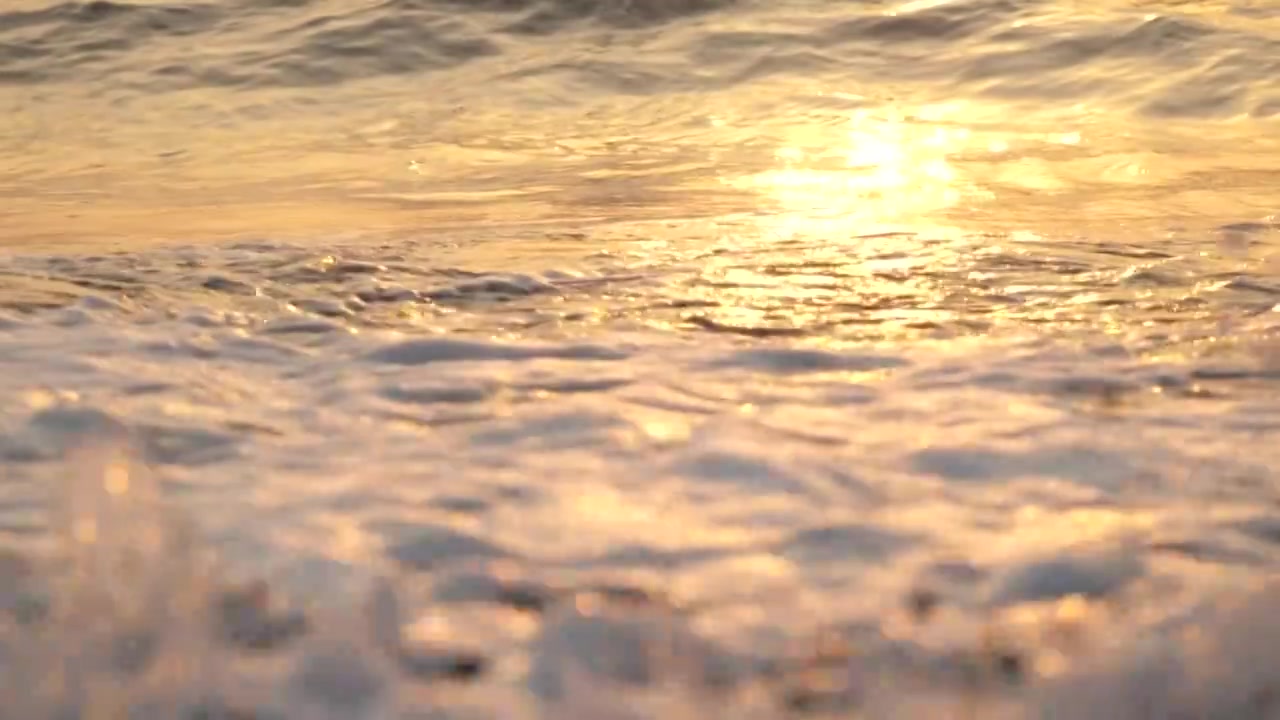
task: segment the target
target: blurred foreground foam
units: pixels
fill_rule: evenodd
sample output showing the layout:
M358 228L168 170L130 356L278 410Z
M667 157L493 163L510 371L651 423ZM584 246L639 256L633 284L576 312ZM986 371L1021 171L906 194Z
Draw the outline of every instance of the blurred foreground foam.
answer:
M534 624L518 666L508 667L458 639L427 638L411 629L432 615L430 603L411 608L404 598L414 579L375 570L359 601L289 597L272 586L274 579L234 580L143 459L129 426L99 411L58 406L42 410L29 422L47 449L66 458L58 481L48 488L50 543L42 548L0 551L0 690L5 718L279 718L364 720L419 717L702 718L714 708L731 708L736 717L1001 718L1280 718L1280 632L1272 621L1275 585L1261 582L1252 592L1224 592L1215 601L1150 626L1138 640L1115 626L1141 621L1142 608L1126 608L1106 599L1111 584L1125 582L1132 559L1082 556L1047 562L1005 578L999 607L981 623L957 621L937 595L923 589L907 599L901 613L868 623L834 626L814 637L777 648L730 647L700 631L699 610L645 587L583 582L566 585L491 559L433 578L431 593L437 603L471 602L524 615Z

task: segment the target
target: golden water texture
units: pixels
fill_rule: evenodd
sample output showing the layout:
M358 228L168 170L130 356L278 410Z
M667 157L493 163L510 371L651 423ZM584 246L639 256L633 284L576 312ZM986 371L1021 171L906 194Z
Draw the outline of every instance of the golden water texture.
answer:
M589 718L792 717L806 710L871 718L1019 718L1258 717L1276 710L1274 586L1250 587L1277 567L1280 343L1280 4L1275 0L1182 3L1169 0L203 0L0 0L0 403L0 540L0 635L0 717L281 717L353 720L417 717Z
M1262 4L1121 0L1027 5L1021 10L979 3L741 3L633 31L584 20L547 37L501 33L510 14L464 10L444 2L435 13L481 37L497 37L495 48L450 68L332 78L303 63L296 78L262 80L243 62L239 81L167 83L150 66L247 52L256 43L297 37L246 32L243 26L294 27L326 18L324 26L407 5L332 0L210 23L199 34L131 47L132 56L37 82L0 84L0 241L7 245L113 243L242 236L299 238L350 233L418 234L436 229L541 224L561 229L598 223L728 217L753 219L763 233L812 234L948 227L977 232L1075 233L1156 239L1173 230L1269 220L1280 207L1280 92L1271 72L1280 60L1280 20ZM428 41L368 31L369 44ZM326 68L356 67L336 49Z

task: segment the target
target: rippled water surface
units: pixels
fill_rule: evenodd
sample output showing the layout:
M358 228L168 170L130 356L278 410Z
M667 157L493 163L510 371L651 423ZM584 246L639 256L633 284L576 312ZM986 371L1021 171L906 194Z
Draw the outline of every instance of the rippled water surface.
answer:
M266 233L301 235L375 229L414 233L473 223L588 223L746 214L770 224L833 218L858 225L934 222L983 230L1131 232L1146 238L1180 227L1256 221L1275 212L1274 185L1280 105L1280 18L1271 3L1027 2L848 3L807 0L561 0L493 2L312 0L179 3L62 3L23 0L0 18L4 169L8 242Z
M0 701L0 718L549 718L844 717L893 718L1280 718L1273 578L1280 556L1280 9L1271 2L692 0L211 0L207 3L9 0L0 9Z

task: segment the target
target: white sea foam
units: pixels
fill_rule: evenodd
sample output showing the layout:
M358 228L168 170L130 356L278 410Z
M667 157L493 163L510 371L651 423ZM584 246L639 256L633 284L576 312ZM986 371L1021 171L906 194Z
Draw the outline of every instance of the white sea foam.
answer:
M102 291L104 267L164 266L159 251L94 262L29 257L9 259L14 301L0 344L4 474L0 495L4 619L0 647L7 712L34 719L131 706L138 717L412 718L417 717L702 717L712 710L761 719L807 713L891 717L1271 717L1279 662L1268 630L1277 548L1274 515L1280 407L1275 401L1274 313L1253 313L1206 349L1194 339L1212 328L1189 320L1180 341L1029 332L1030 325L967 338L929 332L878 343L639 325L618 313L611 328L577 308L650 305L674 285L651 272L641 284L601 268L540 275L550 294L512 307L505 288L472 282L447 300L429 298L435 279L396 280L388 262L354 276L403 285L411 293L369 299L346 316L294 301L295 276L246 272L253 293L160 272L145 286L116 271L122 290ZM316 297L337 302L351 292L350 275L317 277ZM560 311L558 324L511 324L512 314ZM260 245L261 268L296 249ZM205 266L226 262L235 249L199 250ZM54 301L42 291L56 281L81 297Z

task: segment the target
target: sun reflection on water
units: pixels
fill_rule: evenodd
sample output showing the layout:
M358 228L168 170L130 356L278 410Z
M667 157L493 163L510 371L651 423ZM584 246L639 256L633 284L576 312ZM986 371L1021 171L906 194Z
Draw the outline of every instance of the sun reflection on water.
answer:
M1098 185L1129 185L1150 180L1155 158L1098 146L1094 134L1098 119L1089 107L1075 106L1061 116L1010 123L1014 110L994 102L955 101L922 105L902 104L860 108L832 123L830 115L808 117L779 124L770 166L757 172L723 177L720 182L760 197L759 225L766 235L788 237L826 233L861 234L889 231L933 231L1001 225L1001 231L1015 232L1019 206L1077 205L1076 191ZM1125 133L1113 127L1109 137L1124 139ZM1057 222L1057 212L1037 220ZM1123 159L1123 171L1117 176L1118 157Z
M839 226L884 226L921 221L959 204L988 195L961 172L955 158L975 152L998 153L1008 149L1007 139L979 137L971 129L956 122L960 104L921 107L912 113L857 110L837 128L796 128L775 151L776 167L728 183L762 192L768 201L772 230L788 235Z

